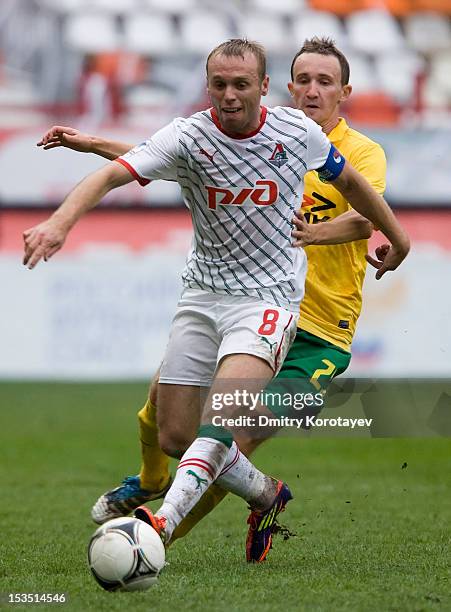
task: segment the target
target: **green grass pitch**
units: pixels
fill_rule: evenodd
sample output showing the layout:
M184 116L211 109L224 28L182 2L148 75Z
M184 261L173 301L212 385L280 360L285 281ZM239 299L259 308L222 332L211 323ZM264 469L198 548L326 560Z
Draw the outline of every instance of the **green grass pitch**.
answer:
M280 519L295 535L286 540L278 536L267 563L250 567L244 560L247 509L242 501L230 496L184 540L177 542L167 555L168 562L157 587L143 593L109 593L102 591L90 576L86 563L86 546L94 527L88 512L98 495L119 482L126 475L136 473L139 462L136 413L146 396L146 384L35 384L19 383L0 383L1 531L0 592L67 592L67 603L59 605L0 605L4 609L122 610L145 611L195 610L244 611L252 610L361 611L401 611L450 610L451 442L449 438L411 439L329 438L323 437L295 438L285 437L271 441L254 455L256 463L271 474L284 476L296 496Z

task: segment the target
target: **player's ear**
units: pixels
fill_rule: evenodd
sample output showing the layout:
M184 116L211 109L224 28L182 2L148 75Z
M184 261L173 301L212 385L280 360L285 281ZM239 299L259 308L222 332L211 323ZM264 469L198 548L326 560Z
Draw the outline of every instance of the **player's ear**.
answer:
M352 92L352 86L349 84L342 86L342 93L341 95L340 102L343 102L347 100L350 96Z
M268 92L269 88L269 76L267 75L265 75L261 85L261 94L262 96L266 96Z
M289 92L292 97L294 97L294 87L293 82L289 82L287 85L288 89Z

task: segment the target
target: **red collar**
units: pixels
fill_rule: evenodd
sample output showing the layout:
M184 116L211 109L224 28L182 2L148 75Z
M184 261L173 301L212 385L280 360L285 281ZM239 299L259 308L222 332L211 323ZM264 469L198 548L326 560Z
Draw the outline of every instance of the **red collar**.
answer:
M260 130L265 122L267 114L267 108L263 106L261 109L260 122L257 128L253 131L249 133L243 135L237 136L232 136L225 131L222 127L220 123L215 109L211 107L210 112L213 120L217 128L224 134L231 138L239 140L249 138L255 136Z

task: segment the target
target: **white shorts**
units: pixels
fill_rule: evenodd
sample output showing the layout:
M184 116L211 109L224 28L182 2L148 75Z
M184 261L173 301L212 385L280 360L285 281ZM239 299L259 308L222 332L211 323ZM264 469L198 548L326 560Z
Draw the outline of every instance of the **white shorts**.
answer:
M180 384L200 386L210 386L212 382L217 365L225 355L244 353L257 356L268 362L276 376L296 335L297 315L283 308L270 304L261 302L258 298L232 296L215 294L201 290L187 289L183 293L178 305L171 329L170 336L161 368L159 382L163 384Z

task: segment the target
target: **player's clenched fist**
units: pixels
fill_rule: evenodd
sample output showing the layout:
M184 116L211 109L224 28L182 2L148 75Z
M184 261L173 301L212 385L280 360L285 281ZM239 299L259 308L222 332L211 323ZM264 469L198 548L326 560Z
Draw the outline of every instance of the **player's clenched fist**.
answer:
M42 259L46 261L63 246L68 231L55 220L51 218L50 219L24 231L23 233L24 245L24 253L23 264L28 266L29 270L33 268Z

